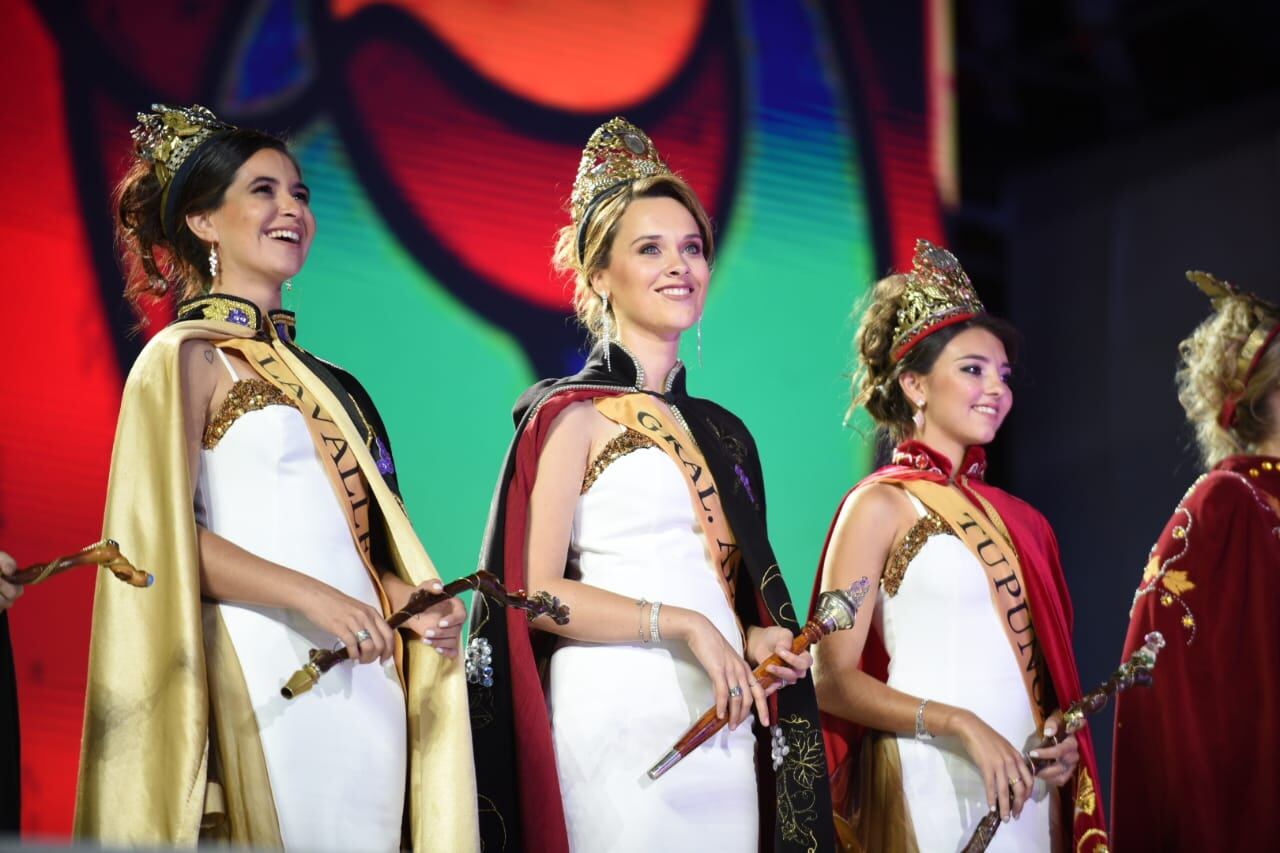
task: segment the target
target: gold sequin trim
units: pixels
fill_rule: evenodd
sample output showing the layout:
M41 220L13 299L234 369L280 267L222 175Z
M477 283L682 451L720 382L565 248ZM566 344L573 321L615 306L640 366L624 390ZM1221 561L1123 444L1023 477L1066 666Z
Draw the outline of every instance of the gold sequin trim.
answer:
M249 412L258 410L274 405L297 406L281 390L267 381L258 378L238 379L233 385L214 416L207 425L203 434L202 444L203 448L209 450L213 449L238 418Z
M623 456L640 449L657 446L655 442L636 430L628 428L610 440L591 464L585 473L580 494L586 494L591 487L608 466Z
M929 510L928 514L918 519L909 530L896 550L892 555L881 577L881 587L888 596L896 595L903 579L908 566L931 537L939 535L955 535L951 527L934 512Z

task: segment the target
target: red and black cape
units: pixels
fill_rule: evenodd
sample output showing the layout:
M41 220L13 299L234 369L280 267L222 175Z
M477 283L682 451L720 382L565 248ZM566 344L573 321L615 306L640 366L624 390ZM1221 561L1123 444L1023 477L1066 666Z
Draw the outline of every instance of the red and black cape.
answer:
M568 853L568 844L549 721L538 665L546 656L555 637L530 629L522 612L475 610L471 637L487 639L492 649L492 687L469 683L482 841L486 851L530 851ZM687 395L683 367L679 365L663 397L680 411L707 461L743 556L735 602L744 625L778 625L797 633L794 609L766 534L763 473L753 438L739 419L715 403ZM508 589L526 586L523 558L529 503L541 448L557 414L574 401L634 392L642 388L642 368L624 348L612 343L608 367L598 346L581 372L569 378L540 382L523 395L514 410L516 429L494 497L482 552L482 567L500 576ZM761 850L798 851L835 849L827 778L800 759L805 750L794 748L777 773L771 768L769 731L756 731ZM821 755L821 736L815 693L807 678L771 697L773 720L782 720L788 741ZM766 572L774 577L762 587Z

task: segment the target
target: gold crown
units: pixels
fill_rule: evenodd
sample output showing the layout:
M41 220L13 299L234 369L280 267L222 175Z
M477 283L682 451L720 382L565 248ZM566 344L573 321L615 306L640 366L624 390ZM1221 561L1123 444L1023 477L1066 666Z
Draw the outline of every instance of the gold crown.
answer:
M894 361L900 360L914 345L938 329L985 312L985 308L958 260L949 251L923 239L917 239L911 272L906 275L907 283L902 305L897 314L892 350Z
M156 176L163 188L167 189L182 165L198 147L214 135L223 131L234 130L235 127L219 120L208 108L198 105L187 107L173 107L162 104L152 104L151 113L137 113L138 126L131 131L137 154L154 164Z
M652 141L645 132L622 117L615 117L602 125L594 131L583 151L571 197L572 219L582 229L591 206L606 192L636 180L657 175L669 175L671 171L662 159Z
M1280 308L1253 294L1244 292L1230 282L1221 280L1206 271L1187 271L1186 277L1208 296L1215 311L1220 311L1228 298L1245 298L1253 317L1253 325L1238 354L1230 382L1230 388L1218 421L1225 429L1231 425L1237 405L1263 353L1280 333Z

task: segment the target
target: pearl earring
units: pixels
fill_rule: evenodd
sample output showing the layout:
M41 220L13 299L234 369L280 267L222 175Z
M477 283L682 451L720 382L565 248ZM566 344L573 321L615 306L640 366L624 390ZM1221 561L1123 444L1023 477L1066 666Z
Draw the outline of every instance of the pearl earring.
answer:
M293 283L291 279L286 279L283 283L283 289L286 291L293 291Z
M702 319L700 315L698 320L696 329L697 333L697 349L698 363L700 368L703 367L702 344Z
M211 246L209 256L209 271L211 280L216 280L218 273L219 265L219 261L216 244Z

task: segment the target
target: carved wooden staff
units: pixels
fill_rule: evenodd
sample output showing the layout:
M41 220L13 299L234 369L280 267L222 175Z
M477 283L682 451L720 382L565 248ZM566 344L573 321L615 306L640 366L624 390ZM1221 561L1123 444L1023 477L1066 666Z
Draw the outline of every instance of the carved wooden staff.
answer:
M864 577L854 582L847 590L831 590L821 594L815 614L793 640L791 651L795 654L800 654L832 632L851 628L869 588L869 581ZM656 780L727 724L727 718L718 718L713 705L686 732L660 761L647 771L649 778ZM770 665L785 665L779 656L775 654L764 661L752 673L762 688L768 688L779 678L767 670Z
M489 572L481 570L445 585L439 594L417 589L410 597L406 605L387 620L392 629L398 628L411 618L438 603L468 590L475 590L500 605L526 611L530 620L543 615L550 616L559 626L569 623L569 607L545 591L527 594L523 590L508 592L496 576ZM291 676L280 692L285 699L291 699L310 690L321 676L339 662L351 658L351 650L344 645L332 650L310 649L309 662Z
M1085 726L1085 716L1096 713L1106 706L1109 697L1136 685L1145 687L1151 685L1153 678L1152 674L1159 652L1166 644L1161 632L1150 632L1145 637L1145 643L1131 655L1130 659L1119 667L1104 684L1070 705L1063 713L1063 728L1052 736L1042 739L1033 749L1042 749L1055 746ZM982 853L986 851L1001 823L998 811L992 811L982 818L970 839L963 849L963 853ZM1034 759L1026 756L1033 769L1038 771L1052 764L1051 759Z
M95 564L110 571L122 581L136 587L148 587L155 581L152 575L135 567L120 552L118 543L110 539L105 539L74 554L57 558L46 563L39 563L24 568L5 578L9 582L25 586L34 586L53 576L80 565Z

